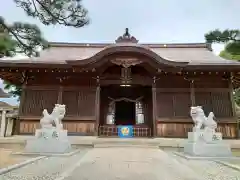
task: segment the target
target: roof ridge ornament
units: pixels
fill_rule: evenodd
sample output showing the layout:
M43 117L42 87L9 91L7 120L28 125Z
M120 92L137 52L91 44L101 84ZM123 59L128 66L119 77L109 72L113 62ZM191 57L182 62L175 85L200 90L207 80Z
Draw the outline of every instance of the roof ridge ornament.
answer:
M133 36L131 36L130 32L129 34L129 29L127 28L126 27L125 32L122 36L119 36L115 42L118 43L138 43L138 40Z

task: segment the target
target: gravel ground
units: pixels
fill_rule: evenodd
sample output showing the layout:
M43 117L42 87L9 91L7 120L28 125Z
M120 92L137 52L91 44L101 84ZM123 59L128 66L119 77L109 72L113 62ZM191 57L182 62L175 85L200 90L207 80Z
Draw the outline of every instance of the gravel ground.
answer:
M72 156L58 157L48 157L25 166L2 175L0 175L0 180L53 180L59 176L59 174L63 172L75 163L86 154L86 152L90 149L86 148L82 148L80 152Z
M235 165L237 165L240 169L240 160L223 160L221 161L229 163Z
M235 156L240 157L240 151L238 150L232 150L232 154Z
M240 180L240 171L235 170L226 166L219 164L213 161L207 160L188 160L176 155L169 151L170 152L167 152L169 155L175 158L181 163L186 165L190 167L204 179L209 180Z
M11 165L13 165L19 163L20 163L31 158L31 157L24 156L20 155L11 155L11 153L16 152L17 152L20 150L15 148L13 149L6 149L0 148L0 168L5 168Z

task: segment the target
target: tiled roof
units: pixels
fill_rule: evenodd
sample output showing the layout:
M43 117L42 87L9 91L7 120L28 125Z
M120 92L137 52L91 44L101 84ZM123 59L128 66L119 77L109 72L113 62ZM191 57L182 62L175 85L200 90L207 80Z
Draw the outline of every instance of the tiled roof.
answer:
M210 51L206 48L152 48L151 50L156 53L163 58L170 61L185 62L189 62L189 65L206 64L206 65L215 64L230 64L228 63L240 64L239 62L231 60L227 60L215 55L212 51Z
M39 57L30 58L26 59L18 60L0 60L0 62L15 63L30 63L53 64L64 64L68 61L84 60L90 58L103 50L113 46L122 47L120 46L142 47L146 48L166 60L174 62L189 62L189 65L240 65L240 62L235 61L231 60L227 60L215 55L210 49L208 45L204 43L186 44L136 44L132 43L122 44L123 43L115 44L85 44L63 43L53 43L51 48L45 50L41 52Z

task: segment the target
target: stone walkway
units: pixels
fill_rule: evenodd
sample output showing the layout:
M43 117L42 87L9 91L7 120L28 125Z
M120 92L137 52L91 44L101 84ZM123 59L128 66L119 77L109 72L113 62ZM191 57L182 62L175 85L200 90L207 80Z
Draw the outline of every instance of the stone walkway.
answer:
M84 157L83 157L82 161L74 171L69 174L69 177L64 178L64 180L95 180L99 179L104 180L166 180L199 180L198 175L190 168L184 165L182 166L179 162L172 158L169 158L168 154L158 149L148 148L95 148Z
M235 180L240 179L240 172L216 163L211 161L190 160L186 160L179 157L170 152L165 152L156 148L95 148L89 150L85 149L73 156L69 157L51 157L37 161L36 163L29 165L0 176L0 180L69 180L136 180L204 180Z

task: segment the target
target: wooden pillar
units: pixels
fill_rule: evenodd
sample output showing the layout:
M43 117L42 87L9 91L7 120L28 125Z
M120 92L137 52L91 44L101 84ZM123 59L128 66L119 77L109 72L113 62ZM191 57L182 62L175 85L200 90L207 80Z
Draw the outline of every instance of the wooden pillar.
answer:
M63 88L63 87L61 84L58 91L58 95L57 104L62 104Z
M19 114L22 115L23 114L23 110L24 104L26 93L27 87L26 89L26 84L22 85L22 90L20 98L19 110Z
M57 105L58 104L62 104L63 89L63 84L62 84L65 79L67 79L67 77L56 77L59 81L60 85L58 91Z
M194 80L190 80L190 94L191 102L191 106L195 106L196 104L195 93Z
M233 88L234 90L232 83L232 79L233 75L232 72L230 78L228 82L229 94L230 99L231 103L231 106L232 114L237 123L236 128L237 135L236 138L240 138L240 132L239 127L240 121L240 117L237 116L236 110L236 106L233 94Z
M157 136L157 113L156 115L157 105L156 90L156 79L154 76L152 87L152 104L153 112L152 116L153 120L153 137Z
M236 109L235 102L233 94L233 90L232 79L231 77L228 82L229 94L229 95L231 102L232 113L233 117L236 117L237 119L236 114Z
M20 101L18 113L19 116L24 115L24 101L26 100L26 96L27 86L26 87L27 82L25 82L22 86L22 90L20 98ZM14 124L13 128L14 126L13 133L15 135L19 135L20 133L20 125L21 119L19 118L18 117L14 123Z
M33 79L33 77L29 77L28 75L28 71L26 69L25 71L21 73L21 74L22 90L20 98L20 102L19 106L18 115L23 115L24 111L23 113L24 106L24 102L26 98L27 85L29 80ZM13 123L15 123L14 127L15 127L13 131L13 134L20 134L20 121L21 121L19 117L18 117L16 121Z
M95 128L95 135L98 136L98 132L100 120L100 90L101 90L99 81L99 77L98 76L96 80L97 80L96 96L94 97L96 98L95 101L95 115L96 119Z
M26 91L26 87L30 78L31 80L32 78L33 77L29 78L28 73L28 72L26 69L25 71L21 73L21 77L22 89L20 100L19 110L19 114L22 114L23 112L23 107L25 99Z

